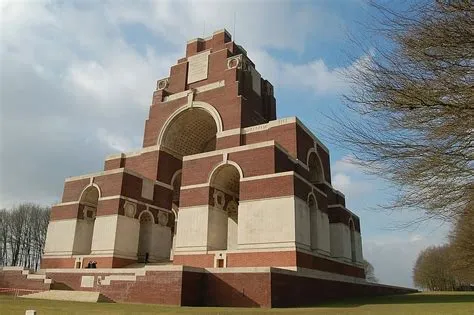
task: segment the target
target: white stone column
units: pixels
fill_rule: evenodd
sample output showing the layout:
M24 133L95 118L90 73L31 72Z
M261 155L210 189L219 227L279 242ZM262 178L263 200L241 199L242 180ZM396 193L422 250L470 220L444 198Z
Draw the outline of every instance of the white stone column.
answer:
M169 259L170 255L171 241L171 230L169 227L158 224L153 224L151 227L151 240L149 252L150 258L149 256L150 261L158 261L162 260Z
M310 210L308 206L307 202L299 198L295 198L295 234L297 246L306 250L311 251L311 245L310 224Z
M199 205L201 206L185 207L180 207L179 218L179 223L177 229L175 255L179 254L181 252L185 252L206 251L208 243L208 233L209 211L209 205Z
M270 248L294 248L296 243L295 214L295 196L279 198L255 200L249 201L240 201L239 205L238 240L238 248L243 249Z
M48 226L46 239L45 243L44 256L67 255L72 255L73 253L74 242L76 229L77 219L67 219L65 220L60 220L50 221Z

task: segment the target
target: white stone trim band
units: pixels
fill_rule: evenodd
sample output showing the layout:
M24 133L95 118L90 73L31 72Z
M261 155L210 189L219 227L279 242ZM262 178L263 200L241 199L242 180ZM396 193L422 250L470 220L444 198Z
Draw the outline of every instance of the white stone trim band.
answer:
M303 177L297 173L293 171L288 171L286 172L276 173L270 174L260 175L249 177L245 177L240 179L241 182L255 181L264 179L281 177L290 176L294 176L303 181L312 188L312 190L316 191L327 198L327 194L322 191L310 182ZM207 187L211 184L209 182L184 186L181 187L181 190L185 190L199 188ZM253 201L251 200L241 200L240 202ZM256 199L254 200L268 199L266 198L262 198L260 199ZM286 197L288 196L283 196Z
M113 160L121 158L125 158L139 156L144 153L146 153L156 151L163 151L179 159L183 158L172 151L163 146L158 145L154 145L152 146L145 147L139 150L121 153L108 155L105 160L106 161Z
M287 124L296 123L310 135L313 139L323 150L329 154L329 150L298 118L294 116L290 117L286 117L271 121L267 123L249 127L243 128L237 128L233 129L225 130L217 134L217 138L221 138L233 135L247 134L264 131L272 128Z
M222 155L226 153L231 153L250 150L255 149L271 146L277 146L277 143L273 140L269 140L271 141L268 141L252 144L235 147L222 149L209 152L201 153L185 156L183 157L183 161L186 161L198 159L209 157L217 155Z
M119 168L111 170L105 171L83 175L73 177L69 177L65 179L65 182L78 181L76 180L89 179L95 177L103 176L120 173L126 173L130 175L132 175L139 178L143 180L150 180L150 179L136 172L126 168ZM168 189L173 190L173 187L169 184L158 181L154 181L154 185L158 185Z
M99 201L108 200L121 199L135 203L146 206L147 207L162 211L169 213L172 213L172 211L168 209L163 208L144 202L128 197L121 195L117 195L113 196L110 196L99 198Z
M225 86L225 82L226 81L223 80L215 82L206 85L200 86L195 88L195 94L197 94L209 91L215 89L220 88ZM187 97L191 91L192 90L186 90L181 92L180 92L164 97L164 101L159 104L182 98Z

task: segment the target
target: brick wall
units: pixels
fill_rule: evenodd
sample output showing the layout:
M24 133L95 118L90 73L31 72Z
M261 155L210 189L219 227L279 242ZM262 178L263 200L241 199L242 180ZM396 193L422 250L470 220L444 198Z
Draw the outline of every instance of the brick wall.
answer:
M319 256L315 256L305 253L297 252L296 256L298 268L299 267L310 269L314 269L348 276L360 278L365 278L365 274L364 269L359 267L344 263L324 258Z
M293 176L284 176L268 178L251 181L245 181L240 183L240 200L251 200L267 198L286 196L290 196L294 194Z
M89 186L90 181L87 177L86 179L84 179L73 181L69 181L65 182L64 187L62 198L62 203L68 202L75 201L79 200L81 194L84 189L88 184Z
M244 145L257 143L265 141L274 140L279 144L287 151L288 151L293 158L297 158L297 144L296 123L291 123L273 127L272 128L256 132L247 133L242 135L242 144ZM305 159L301 161L306 162Z
M67 219L71 219L78 218L79 212L79 204L70 204L66 205L56 205L51 208L50 221L60 220Z
M272 307L291 307L312 306L332 300L337 300L356 297L366 297L382 295L406 294L416 292L416 290L404 288L386 286L374 284L361 284L342 282L330 280L317 279L286 274L276 273L271 273L271 293Z
M22 274L22 270L8 271L0 270L0 288L12 288L28 290L49 290L51 285L52 284L45 284L43 279L27 279L27 276Z
M206 276L205 306L221 306L244 307L271 307L271 299L270 273L208 273Z
M182 271L174 271L160 272L148 271L145 276L137 276L136 281L111 281L111 285L102 285L97 282L97 274L93 273L88 273L86 269L83 273L47 272L47 276L55 281L55 285L68 289L86 291L95 291L101 293L115 302L146 303L172 305L181 305L182 275ZM93 288L85 288L81 287L81 282L82 276L96 276ZM107 273L101 273L100 277L111 275ZM133 275L133 273L124 273L120 275Z
M227 267L259 267L278 266L282 266L289 267L296 266L296 251L279 251L277 252L262 252L240 253L231 253L227 254Z
M85 268L89 260L97 261L97 268L122 268L137 262L136 260L117 257L90 257L86 255L81 255L83 258L83 268ZM71 257L67 258L59 258L43 257L41 261L41 269L74 268L75 266L75 258Z
M174 266L175 265L183 265L195 267L206 268L210 268L214 267L214 256L213 254L209 254L187 255L183 255L177 254L175 253L173 261Z
M137 276L136 281L111 281L110 285L103 285L97 282L97 274L85 270L81 273L55 272L47 272L47 277L53 279L56 287L71 290L97 291L116 302L146 303L172 305L195 306L268 307L289 307L312 306L331 300L353 297L361 297L413 293L417 290L374 284L360 284L315 278L311 278L294 272L275 269L263 270L259 272L227 272L196 270L186 270L180 271L147 271L145 276ZM0 284L12 287L19 287L23 285L18 276L11 276L4 272L0 272ZM80 288L82 276L95 276L94 286L90 288ZM111 273L101 273L100 277L105 277ZM120 275L134 275L128 271Z

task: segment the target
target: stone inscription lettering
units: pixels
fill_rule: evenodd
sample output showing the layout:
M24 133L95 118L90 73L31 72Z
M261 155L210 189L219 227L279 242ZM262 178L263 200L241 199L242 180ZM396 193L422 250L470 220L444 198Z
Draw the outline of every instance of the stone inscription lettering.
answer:
M209 51L199 54L194 56L188 57L188 69L187 82L188 84L202 80L207 79L208 75L208 63Z

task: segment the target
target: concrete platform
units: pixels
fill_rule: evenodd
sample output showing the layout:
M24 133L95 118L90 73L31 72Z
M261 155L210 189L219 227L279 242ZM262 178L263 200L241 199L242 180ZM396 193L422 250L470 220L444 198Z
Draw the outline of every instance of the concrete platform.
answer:
M37 276L28 278L21 269L0 271L0 288L15 288L25 290L26 298L90 302L116 302L190 306L262 307L291 307L314 306L324 302L349 298L402 294L418 292L416 290L366 282L363 278L351 277L320 271L299 268L295 270L269 267L202 268L178 265L149 265L140 268L88 269L45 269L40 273L42 277ZM51 279L53 284L45 284L44 279ZM27 295L33 291L47 291Z
M37 299L54 300L65 301L88 302L92 303L103 302L113 302L99 292L83 291L54 290L39 292L21 296L23 298Z

